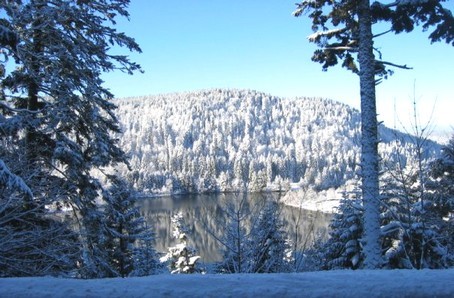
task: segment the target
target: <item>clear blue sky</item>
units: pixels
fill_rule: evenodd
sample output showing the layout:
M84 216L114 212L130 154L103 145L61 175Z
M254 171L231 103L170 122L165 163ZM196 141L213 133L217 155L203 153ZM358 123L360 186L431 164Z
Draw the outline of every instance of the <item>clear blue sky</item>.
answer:
M132 54L131 59L141 64L146 73L132 76L120 73L113 73L104 76L106 84L117 97L122 97L217 88L253 89L279 96L313 96L333 99L359 108L359 78L339 66L322 73L320 64L310 61L315 46L307 41L307 36L312 33L308 17L295 18L291 14L295 7L295 0L173 0L132 0L129 10L131 17L129 23L125 20L118 22L117 29L135 38L143 50L143 54ZM411 107L414 85L421 121L425 124L434 108L432 120L437 128L452 132L454 108L454 48L444 43L430 44L426 34L419 31L408 34L389 35L379 38L375 45L381 48L384 60L413 67L413 71L396 69L395 75L377 87L377 103L380 119L392 127L401 120L410 130ZM448 7L454 12L454 1L448 1ZM125 48L122 53L128 54Z

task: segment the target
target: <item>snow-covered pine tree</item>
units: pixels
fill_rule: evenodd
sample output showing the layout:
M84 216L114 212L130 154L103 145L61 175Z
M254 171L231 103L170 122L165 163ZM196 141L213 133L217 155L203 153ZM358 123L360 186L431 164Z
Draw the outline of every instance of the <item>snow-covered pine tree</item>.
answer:
M360 241L363 233L363 208L361 199L356 197L351 198L346 198L342 199L338 208L338 212L334 214L329 227L330 231L329 233L330 237L326 242L321 245L319 255L321 262L321 269L338 269L343 268L356 269L361 267L364 261L364 257Z
M247 266L249 247L248 249L249 237L246 227L249 223L250 217L250 212L248 204L247 206L246 193L241 196L238 192L237 197L237 201L226 203L223 209L227 220L222 235L216 238L222 245L223 260L218 264L216 270L220 273L244 273L248 272L248 266Z
M158 255L153 245L154 238L151 232L147 232L146 234L141 236L136 242L133 249L133 269L129 276L147 276L159 273L162 268L161 264L159 261ZM145 222L143 228L148 231L150 229Z
M442 152L440 157L433 161L430 165L430 169L429 173L430 179L427 183L427 188L430 192L430 195L434 204L433 208L438 213L440 217L447 218L451 224L453 224L454 204L454 134L448 143L442 147Z
M68 204L79 218L79 229L86 256L94 257L96 236L97 216L95 199L99 197L101 185L93 175L93 169L110 166L126 161L123 151L119 149L112 133L120 131L114 112L115 106L109 100L114 96L102 85L101 72L119 70L129 73L140 70L140 66L129 61L128 57L123 55L113 55L108 51L113 45L124 46L133 51L141 51L133 39L113 28L118 17L128 17L127 7L130 0L89 1L69 0L46 1L42 0L24 1L4 1L0 3L1 18L0 41L4 58L1 62L0 129L1 139L8 142L7 156L2 156L3 161L11 170L11 165L20 161L21 165L14 174L22 178L34 194L33 198L25 197L25 210L39 206L42 218L46 216L44 206L52 204ZM21 160L13 158L17 152L21 152ZM84 263L96 263L95 260L84 260Z
M434 205L433 197L427 190L429 168L426 161L426 157L431 151L429 139L429 124L423 127L419 123L416 110L416 103L414 100L413 105L414 109L413 136L409 135L412 154L405 158L400 153L391 161L384 160L385 173L382 177L383 183L382 213L381 217L382 225L383 248L386 266L390 268L414 268L418 269L429 268L443 268L448 266L448 260L446 243L442 234L444 223L443 216L434 211ZM398 146L397 150L402 150Z
M70 226L59 218L62 214L48 214L44 218L41 204L23 208L30 203L24 196L31 191L17 177L10 177L11 181L0 181L0 277L35 276L73 276L76 270L76 266L81 257L81 250L78 235L71 230ZM23 190L25 194L18 191ZM10 174L6 173L3 177Z
M425 30L431 27L436 27L428 37L432 42L443 41L454 45L454 32L451 27L454 20L452 12L442 5L443 0L417 0L411 1L399 0L388 3L376 1L371 5L369 0L338 0L334 1L316 0L305 0L298 4L294 16L300 16L307 13L312 20L312 28L316 32L309 37L309 41L316 43L320 48L315 51L312 60L323 64L324 71L342 61L342 66L359 75L361 99L361 145L362 149L361 160L361 172L364 207L364 238L365 266L372 269L378 268L382 265L380 246L380 231L379 168L377 124L377 115L375 99L375 85L382 77L386 77L393 72L386 68L390 66L404 68L408 67L376 59L374 55L374 38L381 35L391 32L395 33L410 32L419 24ZM389 29L374 35L371 27L378 22L389 24ZM357 53L359 65L354 60Z
M171 273L174 274L188 274L200 272L202 271L197 267L197 263L200 258L201 257L196 255L196 250L188 245L188 236L187 238L188 229L184 222L182 211L174 215L173 215L171 219L174 230L173 233L174 238L176 238L178 242L174 247L170 247L168 252L165 256L161 258L161 262L167 263Z
M381 246L384 267L393 269L402 268L410 269L433 268L444 268L452 264L452 256L450 256L446 245L449 240L444 233L443 220L440 216L436 222L431 209L432 204L427 198L423 206L418 196L418 189L419 185L415 184L418 174L413 173L412 175L402 175L409 179L399 180L396 175L384 180L385 187L382 192L381 218L380 222L382 239ZM316 259L321 269L362 268L364 261L364 253L360 242L363 228L363 211L362 202L359 196L351 198L346 198L341 201L338 211L334 216L330 224L330 238L324 243L318 243L319 251L313 252L311 257Z
M432 223L438 225L442 235L442 242L448 249L447 254L448 264L453 267L454 263L454 134L448 143L442 149L441 156L432 162L429 169L429 178L426 184L426 188L428 191L427 199L431 201L430 210L431 214L434 215L433 218L429 219ZM436 221L433 221L435 217Z
M430 214L430 203L427 201L421 202L415 193L398 194L398 189L393 189L388 196L384 196L383 201L386 206L382 213L382 248L384 252L384 267L395 269L422 269L426 268L435 269L448 267L447 248L444 246L445 242L442 236L440 227L432 223L427 220Z
M94 278L101 278L118 276L118 274L113 266L111 266L109 252L106 248L110 239L106 235L102 210L95 208L87 210L83 219L85 226L89 224L89 228L83 229L83 225L79 231L84 240L82 250L82 258L78 267L78 277L85 279Z
M290 264L287 257L290 249L287 234L283 228L284 225L279 216L279 207L277 202L269 201L259 213L253 224L249 235L247 259L248 272L255 273L269 273L288 272L290 269Z
M152 235L140 213L136 205L137 195L131 186L122 178L114 175L108 175L111 185L103 194L103 198L105 205L103 220L104 241L103 247L107 253L107 260L112 269L111 272L118 276L125 277L130 275L135 271L134 275L142 275L146 273L153 274L152 268L157 269L158 262L156 253L151 245ZM136 266L144 266L144 268L139 268ZM144 257L143 261L138 259Z
M46 209L45 201L39 194L36 198L28 185L30 181L35 180L31 176L40 174L39 170L27 173L27 167L23 160L24 152L20 150L15 150L14 139L1 139L0 154L4 159L0 161L0 276L4 277L23 276L42 276L47 275L70 276L74 275L77 263L81 256L81 248L77 234L72 231L70 225L62 220L63 213L59 211L58 206L52 206L50 211ZM36 184L33 190L38 193L45 188ZM5 161L11 165L7 168ZM20 173L22 177L16 176Z

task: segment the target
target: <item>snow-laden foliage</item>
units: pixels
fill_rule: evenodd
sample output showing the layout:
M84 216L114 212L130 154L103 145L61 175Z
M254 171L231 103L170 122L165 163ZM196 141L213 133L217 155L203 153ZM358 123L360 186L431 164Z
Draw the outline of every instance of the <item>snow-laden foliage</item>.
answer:
M421 269L424 268L444 268L449 266L452 261L446 246L449 240L443 236L444 230L443 218L434 214L432 209L433 203L429 196L425 195L421 197L419 187L408 185L407 186L389 181L382 200L383 204L381 218L381 225L382 247L384 254L385 266L389 268Z
M434 207L440 215L446 218L450 218L452 224L452 218L454 211L454 135L447 145L443 146L441 156L435 160L430 165L430 179L427 183L427 187L434 201Z
M288 189L293 182L320 190L342 186L349 180L355 180L359 162L359 133L360 127L359 112L345 105L330 100L310 98L284 99L253 91L231 90L216 90L121 99L114 101L118 105L117 114L122 124L123 133L119 136L122 148L131 156L130 162L133 172L129 174L125 167L121 173L130 177L140 192L195 192L228 191L246 188L250 191L259 191L267 189ZM381 131L383 140L380 149L385 158L396 158L398 154L407 156L411 150L408 138L398 142L392 131L383 127ZM434 151L439 149L434 143Z
M316 32L308 39L319 47L313 53L312 60L322 64L324 71L342 61L342 66L359 75L359 82L361 98L361 162L362 196L364 208L364 236L365 264L367 268L373 269L380 267L380 223L379 176L378 128L375 85L380 83L382 78L386 78L393 73L392 67L408 69L407 65L401 65L382 60L382 53L374 42L377 37L389 33L411 32L419 24L424 30L433 29L429 37L432 42L445 41L450 44L454 45L454 32L453 28L454 18L452 12L442 5L445 0L433 1L404 0L383 3L379 1L359 0L304 0L297 4L295 16L307 15L312 21L312 29ZM379 23L381 33L375 33L373 27Z
M188 245L188 238L187 233L189 232L184 222L183 214L180 212L172 216L172 223L174 228L173 235L178 242L174 247L169 247L168 253L163 257L161 258L161 262L168 264L169 269L172 274L188 274L200 272L202 271L197 267L197 263L201 256L197 256L195 249Z
M283 223L279 216L279 207L277 202L269 201L259 213L253 224L249 237L250 239L248 245L250 250L248 253L248 261L249 272L256 273L270 273L285 272L290 270L290 263L292 254L288 240L287 234L283 229Z
M81 250L77 234L72 231L69 226L52 216L46 217L41 216L42 212L37 209L30 209L25 212L21 209L21 203L24 203L20 197L11 197L15 202L0 200L1 207L0 216L0 277L29 276L63 276L70 277L74 276L77 263L80 259L80 252Z
M430 178L427 182L428 197L431 203L430 208L432 214L435 219L439 219L435 223L439 228L443 236L447 241L446 245L451 256L454 260L454 137L453 135L448 144L442 148L442 153L440 157L433 161L430 165ZM439 220L441 218L444 220Z
M249 233L245 227L250 227L250 222L251 212L248 204L246 204L246 196L245 194L240 198L238 193L239 200L229 202L224 205L223 212L226 216L225 228L218 239L223 246L222 251L223 259L217 266L217 272L222 273L249 273L247 264L249 255L248 256L249 248Z
M386 266L393 268L443 268L452 265L452 255L448 250L448 245L451 241L447 235L448 226L443 214L437 211L437 200L430 188L430 167L434 162L428 163L424 156L427 152L427 138L418 138L414 137L415 152L405 162L398 160L390 162L384 161L386 171L382 178L382 204L381 223L382 245L384 253Z
M449 249L449 244L452 240L452 231L449 237L443 227L435 224L433 220L429 222L430 214L429 203L423 209L419 203L406 196L383 197L384 203L381 208L381 248L383 262L380 267L391 269L401 269L446 268L453 265L453 256ZM363 225L363 207L360 199L344 199L339 207L339 213L335 214L330 226L330 238L324 243L318 245L319 251L312 252L311 258L317 260L318 269L337 269L346 268L353 269L362 268L364 261L364 255L362 241ZM435 222L442 223L444 219L438 218Z
M319 49L315 50L313 55L312 60L321 64L324 70L341 62L342 66L358 74L359 70L357 63L357 55L359 51L359 39L364 38L359 31L360 14L359 5L362 1L356 0L337 0L333 1L313 0L305 0L299 2L293 16L308 16L312 21L312 28L314 32L308 38L310 42L317 44ZM366 7L372 20L370 26L375 26L378 22L381 26L374 39L382 34L393 33L411 32L416 28L432 31L428 36L431 42L438 42L443 41L454 46L454 34L452 30L452 24L454 20L452 13L443 2L448 0L435 1L427 0L399 0L395 1L370 1L371 5ZM387 61L382 61L382 53L376 48L377 55L375 63L376 75L385 77L393 73L391 67L407 67L397 65Z
M137 199L137 195L128 183L122 179L116 176L110 176L111 186L104 192L103 197L105 204L104 214L103 218L104 240L103 246L108 254L108 260L113 273L115 273L113 277L119 276L123 277L132 275L137 276L154 274L158 267L157 255L151 244L153 240L153 236L150 230L147 228L146 223L140 214L139 209L136 205Z
M123 178L113 175L108 175L110 186L103 191L101 207L88 210L84 219L89 225L88 230L83 230L90 246L83 248L83 258L79 270L80 278L94 278L140 276L156 274L160 267L157 254L152 244L154 238L144 219L140 214L139 209L136 205L137 199L137 194L131 186Z
M400 269L446 268L454 265L453 244L453 223L452 214L454 210L450 202L452 198L452 184L449 178L452 174L453 155L451 155L453 143L444 147L440 158L428 163L423 160L421 154L426 150L421 146L417 146L418 150L404 162L400 160L384 161L385 171L381 178L381 193L380 220L381 232L380 239L383 263L380 265L385 268ZM321 268L359 268L363 261L362 234L363 224L363 206L358 199L343 200L340 206L339 213L335 215L330 225L331 230L330 234L331 238L321 247ZM421 141L415 139L416 144Z
M23 180L23 179L12 173L2 160L0 158L0 189L4 189L3 188L7 189L20 191L28 195L29 197L33 197L33 195L31 190L26 184Z
M33 209L33 222L41 222L38 228L53 230L49 213L55 207L73 211L67 215L74 215L71 227L77 229L79 245L72 246L83 249L82 269L97 277L96 268L105 265L105 251L99 247L99 229L102 225L101 213L97 201L103 188L92 170L114 166L118 163L126 162L126 157L111 134L120 132L117 119L113 112L116 106L109 101L113 96L104 86L100 77L102 72L118 70L130 73L141 68L126 56L112 54L109 49L116 46L127 48L132 51L141 51L135 40L113 28L117 18L130 16L126 10L130 0L89 1L69 0L46 1L42 0L28 1L0 1L0 45L2 49L2 58L0 62L0 187L7 192L0 192L2 203L14 198L23 204L13 207L21 219L21 211L28 219ZM15 229L37 236L31 243L40 243L39 252L44 257L49 253L46 248L52 249L52 245L46 238L46 232L36 234L32 224L19 220L15 222ZM22 256L27 264L27 256ZM61 259L65 256L54 256Z
M78 236L67 223L63 222L63 213L56 211L52 213L47 212L44 202L31 201L30 190L21 178L10 176L14 183L0 184L0 277L27 276L73 276L78 262L81 256L81 249ZM6 169L5 172L9 175L13 175Z
M363 230L363 224L362 219L363 209L360 198L346 198L341 201L338 209L338 213L335 214L330 224L330 238L323 245L320 252L320 265L321 269L336 269L345 268L356 269L362 266L364 258L362 250L361 241Z
M278 203L272 200L267 202L256 202L250 205L246 202L247 194L238 195L238 200L234 202L229 202L224 206L223 211L226 216L225 228L220 236L215 236L222 245L223 260L217 264L216 272L223 273L266 273L287 272L291 270L293 254L288 239L287 233L284 229L284 224L282 220L279 216L280 209Z

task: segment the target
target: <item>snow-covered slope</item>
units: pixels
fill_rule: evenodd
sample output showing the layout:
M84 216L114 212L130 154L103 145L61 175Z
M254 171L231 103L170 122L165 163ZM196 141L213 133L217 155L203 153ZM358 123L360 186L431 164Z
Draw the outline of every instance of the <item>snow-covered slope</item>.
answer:
M360 115L358 111L344 104L320 98L300 98L292 99L280 98L254 91L213 89L206 91L120 99L114 102L119 106L117 114L125 132L120 137L122 148L131 155L132 172L121 171L133 179L137 188L144 193L165 192L169 193L223 191L246 188L250 191L272 190L308 187L318 191L354 185L356 180L359 160ZM392 162L400 155L411 156L411 137L381 126L381 137L383 141L380 147L384 160ZM440 149L433 143L432 153Z
M6 278L0 279L0 297L30 298L51 297L60 297L64 298L77 297L178 297L350 297L407 297L411 298L424 297L454 297L454 270L398 270L388 271L384 270L368 271L364 270L346 271L328 271L288 274L256 274L208 275L161 275L138 278L90 280L82 280L50 278Z

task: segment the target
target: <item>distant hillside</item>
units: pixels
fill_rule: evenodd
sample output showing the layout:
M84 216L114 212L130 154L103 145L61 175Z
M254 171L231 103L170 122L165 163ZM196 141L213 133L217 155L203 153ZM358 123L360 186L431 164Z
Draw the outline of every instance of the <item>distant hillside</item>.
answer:
M171 193L194 192L229 191L244 188L253 191L287 189L294 185L311 187L316 190L335 188L356 182L360 152L360 115L358 111L346 105L331 100L315 98L285 99L254 91L217 89L206 91L120 99L114 101L118 106L117 114L124 130L121 140L121 146L131 157L132 173L123 168L119 170L134 181L137 188L144 193L159 192ZM401 155L407 163L411 159L413 147L410 136L382 127L380 150L385 161L392 161ZM439 151L439 145L431 142L428 157Z

